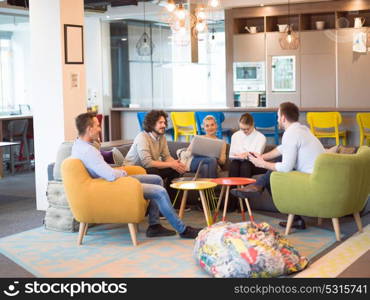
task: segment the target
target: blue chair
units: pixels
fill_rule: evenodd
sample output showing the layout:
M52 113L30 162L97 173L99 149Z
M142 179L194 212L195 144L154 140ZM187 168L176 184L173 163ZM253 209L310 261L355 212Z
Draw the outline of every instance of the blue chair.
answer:
M225 119L224 113L222 112L210 112L198 111L200 112L195 112L195 116L197 125L197 130L199 135L205 135L205 132L202 126L203 121L206 116L211 115L215 117L218 127L217 133L216 134L219 139L223 139L223 135L227 135L227 142L231 144L231 129L224 129L222 128L222 124Z
M137 117L140 129L140 131L143 131L143 125L145 117L147 113L148 112L137 112ZM173 141L174 139L174 132L173 128L170 128L166 129L166 134L172 135L171 136Z
M140 131L143 131L143 124L145 117L147 113L148 112L137 112L137 117L140 129Z
M271 136L274 137L275 144L278 145L279 143L279 136L281 132L278 127L278 123L277 121L278 117L276 112L252 112L254 113L250 113L253 117L255 126L257 130L258 130L262 133L267 137Z

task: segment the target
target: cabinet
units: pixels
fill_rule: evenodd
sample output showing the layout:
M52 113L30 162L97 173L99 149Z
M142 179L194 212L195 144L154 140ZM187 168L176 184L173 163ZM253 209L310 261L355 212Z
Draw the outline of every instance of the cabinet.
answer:
M352 52L352 38L353 34L356 29L340 29L341 42L338 45L338 107L370 107L370 52L364 53L365 54Z
M336 26L335 18L335 14L336 13L333 12L329 13L322 13L302 14L301 16L300 25L300 29L301 31L308 30L322 30L317 28L316 23L317 22L324 22L323 29L334 29Z
M353 28L354 26L355 21L354 21L357 17L361 18L365 21L363 25L365 27L370 27L370 10L362 10L358 11L340 11L336 13L336 27L339 28Z
M298 15L293 15L287 16L289 15L285 15L281 16L272 16L266 17L266 32L278 32L279 30L278 24L290 24L293 26L293 30L297 31L300 30L300 16Z
M257 27L257 32L264 32L265 30L264 21L264 17L256 17L254 18L242 18L234 19L234 34L247 34L250 32L244 27Z
M234 35L233 42L234 55L233 56L234 62L248 62L265 61L265 36L263 32L259 34L244 34Z
M276 5L261 7L249 7L232 9L226 16L231 18L233 33L230 58L228 69L231 70L233 62L242 61L265 61L266 67L266 85L267 107L276 108L281 102L290 101L303 108L321 107L326 108L357 108L361 109L370 107L370 37L370 1L359 1L337 0L322 2L298 3L291 5L291 16L287 15L288 9L286 5ZM274 60L283 56L291 56L295 58L295 88L283 90L275 87L273 70ZM293 24L293 28L299 36L300 44L298 50L284 50L280 48L279 39L282 35L279 31L279 24ZM368 32L368 51L364 53L356 53L352 51L353 35L357 31ZM246 25L251 26L260 26L257 34L244 34ZM363 23L363 28L354 28L356 18L360 18ZM228 81L227 88L232 90L232 74L227 73ZM292 80L290 70L284 80ZM263 19L264 33L260 33ZM321 29L319 25L320 20L325 26ZM228 17L224 21L228 23ZM283 81L283 75L279 78Z
M326 31L309 31L301 33L301 107L336 107L336 75L335 39L329 38Z

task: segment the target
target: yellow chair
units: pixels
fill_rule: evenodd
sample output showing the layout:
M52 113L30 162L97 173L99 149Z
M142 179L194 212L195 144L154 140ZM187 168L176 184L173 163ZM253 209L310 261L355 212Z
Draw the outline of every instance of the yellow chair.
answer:
M186 141L189 142L190 138L188 137L192 136L196 136L197 130L195 116L194 112L171 112L171 119L173 124L174 132L174 141L177 141L179 136L184 136L186 137Z
M310 127L311 132L318 138L336 138L336 145L339 145L340 141L340 137L342 137L343 145L347 145L346 134L346 130L339 130L339 126L342 121L342 115L338 112L307 112L307 121ZM329 129L334 127L334 131L326 130L322 131L318 129Z
M143 196L142 184L137 179L130 177L123 177L111 182L101 179L92 179L80 159L68 158L62 162L62 177L66 195L75 219L80 222L78 241L78 245L81 245L83 237L86 233L89 224L112 223L128 223L131 238L134 246L137 245L136 233L137 229L136 225L141 222L144 218L147 206L147 202ZM122 168L130 175L146 173L145 169L136 166Z
M356 117L358 125L359 125L360 133L360 146L363 145L365 139L367 145L370 146L370 113L357 113Z

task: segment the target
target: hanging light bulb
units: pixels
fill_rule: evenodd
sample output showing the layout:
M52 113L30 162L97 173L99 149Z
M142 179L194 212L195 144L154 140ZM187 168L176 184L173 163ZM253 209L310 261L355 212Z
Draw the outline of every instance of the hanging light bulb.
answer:
M287 29L282 35L279 39L279 41L280 45L283 50L295 50L299 48L300 42L299 35L295 32L293 28L293 24L290 23L290 1L288 0L288 24Z
M173 12L176 8L176 6L174 0L168 0L167 3L166 7L169 12Z
M220 1L218 0L209 0L209 6L213 7L214 8L218 7L220 5Z
M292 42L292 37L291 32L292 31L288 30L286 38L286 40L290 45Z
M212 53L215 52L216 47L217 43L216 36L216 31L213 27L209 35L208 33L207 44L207 51L208 53Z
M198 33L201 32L203 32L206 28L206 26L204 22L198 22L195 27Z
M186 12L182 4L180 4L178 8L175 10L175 14L178 19L180 20L184 20L186 16Z
M204 7L199 7L196 12L196 16L198 20L204 20L206 19L206 15Z
M151 38L146 32L146 27L145 8L145 2L143 3L144 19L144 31L142 35L136 45L137 54L140 56L148 56L152 55L155 46L152 42Z

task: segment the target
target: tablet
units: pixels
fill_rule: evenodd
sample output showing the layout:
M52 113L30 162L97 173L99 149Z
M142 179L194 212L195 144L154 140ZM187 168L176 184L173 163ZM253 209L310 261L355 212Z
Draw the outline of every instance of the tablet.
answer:
M221 156L220 155L224 142L223 140L210 138L202 136L195 136L192 142L192 155L215 157L217 158Z

